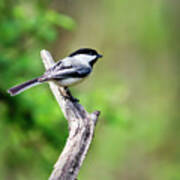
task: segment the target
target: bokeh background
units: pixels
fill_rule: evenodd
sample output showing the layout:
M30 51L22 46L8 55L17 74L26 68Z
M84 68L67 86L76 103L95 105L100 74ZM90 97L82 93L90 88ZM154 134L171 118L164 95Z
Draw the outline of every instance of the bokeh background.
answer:
M81 0L0 0L0 145L0 180L43 180L48 178L52 170L53 166L64 146L68 133L67 122L64 118L47 84L35 87L15 97L10 97L6 91L10 87L40 75L44 70L39 53L41 49L48 49L57 61L78 48L87 47L95 48L105 56L97 62L92 77L79 85L71 89L74 95L78 98L88 111L101 110L101 115L97 125L95 136L87 157L80 171L78 179L83 180L169 180L180 180L180 139L179 98L180 36L179 30L180 26L180 2L176 0L98 0L85 1Z

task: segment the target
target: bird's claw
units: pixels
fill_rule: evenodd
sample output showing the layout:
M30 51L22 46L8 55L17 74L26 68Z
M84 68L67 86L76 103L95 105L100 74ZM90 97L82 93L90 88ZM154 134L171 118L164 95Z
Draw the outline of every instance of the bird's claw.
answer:
M71 101L75 103L78 103L79 101L80 100L72 96L64 96L64 98Z

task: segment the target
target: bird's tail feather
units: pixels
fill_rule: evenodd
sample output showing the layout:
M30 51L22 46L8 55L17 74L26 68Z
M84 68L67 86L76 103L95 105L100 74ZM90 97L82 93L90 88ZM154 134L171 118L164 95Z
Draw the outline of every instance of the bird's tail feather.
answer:
M39 79L40 78L36 78L31 80L30 80L26 82L11 88L8 90L8 94L9 92L11 96L14 96L24 91L25 90L37 85L40 84Z

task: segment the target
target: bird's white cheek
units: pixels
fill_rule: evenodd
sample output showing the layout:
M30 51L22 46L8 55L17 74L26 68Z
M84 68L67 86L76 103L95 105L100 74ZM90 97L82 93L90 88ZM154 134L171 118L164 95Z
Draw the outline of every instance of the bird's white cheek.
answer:
M80 62L83 64L86 64L90 62L96 58L96 56L89 55L85 55L81 54L80 55L76 55L75 58Z

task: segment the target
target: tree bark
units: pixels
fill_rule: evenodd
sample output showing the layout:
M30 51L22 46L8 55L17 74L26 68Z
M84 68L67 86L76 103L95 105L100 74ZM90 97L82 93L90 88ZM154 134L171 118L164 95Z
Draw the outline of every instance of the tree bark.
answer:
M48 180L74 180L76 179L81 166L85 158L93 137L94 132L96 123L100 112L96 111L93 113L88 113L82 105L69 99L64 97L63 94L67 94L69 90L58 86L54 82L49 82L50 88L56 99L64 115L68 122L69 130L69 135L65 146L57 161L54 166L54 168ZM41 57L45 66L46 70L48 69L55 63L50 53L45 50L41 50Z

